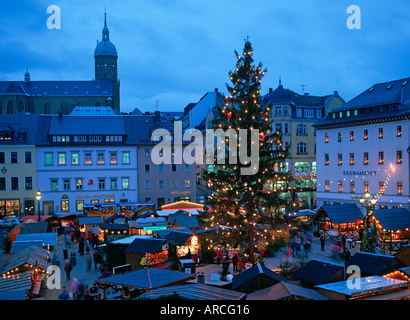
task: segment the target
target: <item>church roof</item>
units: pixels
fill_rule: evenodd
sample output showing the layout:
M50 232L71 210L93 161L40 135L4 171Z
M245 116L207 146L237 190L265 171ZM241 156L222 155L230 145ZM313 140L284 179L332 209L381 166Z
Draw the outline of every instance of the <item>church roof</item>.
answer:
M112 42L108 40L103 40L98 43L95 50L94 55L95 56L107 55L110 56L118 56L118 54L116 48Z

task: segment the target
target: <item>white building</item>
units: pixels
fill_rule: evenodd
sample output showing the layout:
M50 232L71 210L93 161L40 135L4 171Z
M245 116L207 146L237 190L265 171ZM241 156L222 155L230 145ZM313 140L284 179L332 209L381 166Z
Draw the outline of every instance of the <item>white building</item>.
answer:
M355 203L360 205L359 200L366 191L377 199L376 209L393 208L400 207L409 208L410 200L410 187L409 182L410 172L409 163L410 141L410 78L389 82L376 84L348 102L343 106L334 110L324 119L315 124L317 135L317 197L318 207L324 204Z

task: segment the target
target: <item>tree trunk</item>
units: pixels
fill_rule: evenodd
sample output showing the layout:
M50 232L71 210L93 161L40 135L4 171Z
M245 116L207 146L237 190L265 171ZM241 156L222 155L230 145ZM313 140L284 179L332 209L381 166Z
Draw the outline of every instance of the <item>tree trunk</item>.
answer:
M249 260L253 265L254 263L254 247L255 249L254 243L254 239L253 224L251 223L250 222L248 230L249 240Z

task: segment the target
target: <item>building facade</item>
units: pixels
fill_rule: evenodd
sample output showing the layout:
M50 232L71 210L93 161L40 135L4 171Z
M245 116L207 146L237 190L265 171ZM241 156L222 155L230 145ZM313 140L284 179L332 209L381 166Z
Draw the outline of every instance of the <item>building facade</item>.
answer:
M330 112L327 117L314 125L317 130L317 175L318 179L317 196L318 204L359 203L359 199L364 193L368 192L377 199L376 209L398 208L402 207L409 208L410 194L409 182L410 178L409 158L410 146L410 112L409 103L410 95L409 78L394 81L376 84L349 101L345 105Z
M285 162L285 168L281 169L291 173L295 180L291 182L289 199L295 203L299 208L311 208L315 207L316 174L316 147L316 129L312 126L316 121L325 117L327 113L334 109L343 105L344 101L339 95L337 91L330 95L322 96L314 96L306 93L301 95L283 87L281 80L278 87L275 90L269 89L269 93L262 97L262 103L271 108L271 112L272 126L273 130L280 131L282 135L284 146L288 146L290 151L289 157ZM287 186L283 186L285 190Z

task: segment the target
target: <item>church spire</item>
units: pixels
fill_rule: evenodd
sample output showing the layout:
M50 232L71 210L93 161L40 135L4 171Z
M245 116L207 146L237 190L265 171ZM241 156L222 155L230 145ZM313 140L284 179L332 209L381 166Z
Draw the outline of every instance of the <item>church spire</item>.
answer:
M107 26L106 11L105 9L104 18L104 26L102 30L102 40L104 41L109 40L109 31Z

